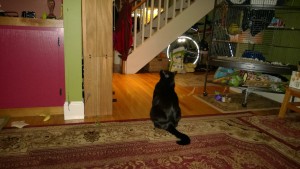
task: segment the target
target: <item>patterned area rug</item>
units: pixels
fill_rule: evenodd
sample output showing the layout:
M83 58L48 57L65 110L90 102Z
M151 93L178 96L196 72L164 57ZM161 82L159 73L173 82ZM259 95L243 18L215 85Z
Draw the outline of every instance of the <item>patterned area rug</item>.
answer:
M269 134L273 137L291 147L299 151L300 149L300 114L296 113L290 113L284 118L278 118L277 115L269 116L257 116L245 117L241 117L241 119L259 129Z
M200 100L214 108L223 113L241 112L252 111L265 110L280 109L281 105L280 103L269 99L260 95L254 93L250 93L247 99L247 106L243 108L242 104L244 100L244 94L238 93L231 93L227 95L231 98L231 100L228 104L228 102L224 102L218 101L215 99L215 95L210 95L206 96L200 95L194 95L194 97Z
M171 168L212 169L237 169L241 168L246 169L254 168L287 169L295 169L300 167L300 152L280 141L271 135L256 128L240 119L242 117L253 117L249 112L243 114L229 114L198 117L183 118L178 127L179 130L189 135L191 139L191 144L186 146L180 146L175 143L176 139L171 135L164 131L153 128L153 124L148 120L125 122L110 122L97 124L66 125L62 126L40 127L17 129L5 129L0 132L0 169L13 168L36 168L40 169L47 168L117 168L121 169L128 168L163 168L167 169Z
M192 87L204 86L205 76L205 74L187 73L182 74L178 73L175 77L175 83L181 86L187 87L191 86ZM208 74L208 80L212 81L214 75L212 74ZM208 83L206 84L209 86L215 85L216 84Z

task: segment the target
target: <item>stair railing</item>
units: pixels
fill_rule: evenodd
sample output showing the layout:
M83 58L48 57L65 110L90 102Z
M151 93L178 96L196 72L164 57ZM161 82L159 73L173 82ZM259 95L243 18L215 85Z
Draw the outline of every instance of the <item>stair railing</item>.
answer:
M169 22L191 5L191 0L164 0L164 2L162 5L162 0L135 0L131 2L132 6L133 26L133 49L136 49L139 45L143 44L146 39L151 37L154 33L158 31Z

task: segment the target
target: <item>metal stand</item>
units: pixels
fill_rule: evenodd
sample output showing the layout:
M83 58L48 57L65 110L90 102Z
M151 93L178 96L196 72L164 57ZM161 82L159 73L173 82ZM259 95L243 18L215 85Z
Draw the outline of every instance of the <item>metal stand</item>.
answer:
M241 92L244 93L244 100L242 104L243 107L247 107L247 99L249 95L252 91L252 90L248 88L246 89L245 89Z

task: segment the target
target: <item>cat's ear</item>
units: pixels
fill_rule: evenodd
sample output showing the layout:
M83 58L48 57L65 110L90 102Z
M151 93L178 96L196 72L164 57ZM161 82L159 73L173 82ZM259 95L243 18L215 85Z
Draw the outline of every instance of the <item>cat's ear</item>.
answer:
M161 70L160 73L160 77L163 78L161 77L165 78L169 78L170 76L168 71Z

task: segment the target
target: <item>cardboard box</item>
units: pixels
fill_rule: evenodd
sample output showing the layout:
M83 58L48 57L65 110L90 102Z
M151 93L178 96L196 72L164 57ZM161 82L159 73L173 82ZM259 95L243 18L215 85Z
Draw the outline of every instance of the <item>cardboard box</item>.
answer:
M161 55L160 55L156 57L151 61L149 63L147 66L148 71L151 72L159 72L161 70L168 70L168 66L169 62L168 58Z
M298 71L293 71L292 74L290 81L289 87L296 88L296 89L300 89L300 72Z

